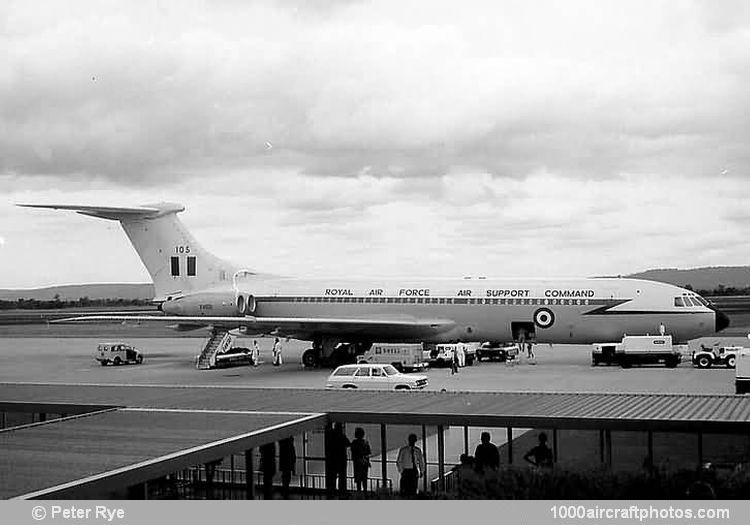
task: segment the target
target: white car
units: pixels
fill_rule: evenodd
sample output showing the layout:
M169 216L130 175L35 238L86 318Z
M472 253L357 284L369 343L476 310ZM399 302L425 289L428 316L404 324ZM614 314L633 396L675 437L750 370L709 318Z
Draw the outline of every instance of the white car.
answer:
M419 374L403 374L390 364L357 364L338 366L327 379L326 388L361 389L396 390L407 390L422 389L426 387L428 382L427 376Z

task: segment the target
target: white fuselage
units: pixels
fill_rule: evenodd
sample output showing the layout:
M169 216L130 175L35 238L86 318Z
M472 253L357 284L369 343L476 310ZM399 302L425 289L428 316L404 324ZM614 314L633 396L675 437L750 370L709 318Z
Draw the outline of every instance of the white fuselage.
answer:
M620 340L624 334L636 335L657 334L663 329L677 341L685 341L715 332L716 313L692 292L670 285L656 282L621 278L554 279L369 280L327 279L310 280L285 278L271 279L252 278L240 281L236 290L254 304L251 315L261 318L295 318L308 319L349 318L390 319L394 318L448 320L454 322L450 328L432 333L395 331L391 337L378 331L369 335L366 330L347 336L362 340L443 342L460 341L507 341L519 338L520 332L539 343L585 343ZM185 297L164 309L175 315L236 315L235 291L224 289ZM303 338L327 334L317 327L308 333L299 330L291 335ZM694 301L675 298L696 297Z

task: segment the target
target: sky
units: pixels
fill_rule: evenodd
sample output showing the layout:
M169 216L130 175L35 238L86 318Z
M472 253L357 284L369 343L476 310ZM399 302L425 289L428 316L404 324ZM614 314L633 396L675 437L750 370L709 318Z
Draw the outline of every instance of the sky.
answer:
M0 3L0 138L0 289L92 282L147 282L150 278L117 223L61 212L17 208L16 203L57 203L130 206L162 201L179 202L188 208L180 216L206 249L258 271L297 276L488 277L623 275L652 268L750 265L750 208L750 3L743 1L489 1L485 2L385 1L46 1Z

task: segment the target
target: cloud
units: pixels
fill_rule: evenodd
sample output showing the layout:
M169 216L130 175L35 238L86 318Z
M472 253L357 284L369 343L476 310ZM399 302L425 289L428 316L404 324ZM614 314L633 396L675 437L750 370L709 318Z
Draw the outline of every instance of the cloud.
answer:
M5 105L0 134L0 171L9 174L101 177L123 184L153 184L186 177L207 177L243 168L294 169L305 175L439 178L459 168L519 179L541 170L583 178L613 178L624 172L681 174L700 177L726 169L741 177L750 167L745 153L750 133L743 117L750 109L746 63L750 52L747 9L735 2L730 13L708 3L632 2L623 7L583 1L572 4L507 2L457 10L455 4L328 3L318 8L275 2L201 4L190 2L126 5L97 2L48 3L42 9L12 2L5 14L9 29L0 42L8 51L9 65L0 84Z
M613 179L571 179L543 171L522 179L475 173L471 179L450 175L428 181L367 177L319 179L319 185L299 185L301 174L278 171L271 177L223 175L210 182L196 178L157 188L111 187L105 183L62 190L42 185L30 189L15 187L0 204L0 220L7 243L0 258L0 271L8 286L37 286L67 282L144 282L149 277L117 224L69 213L15 208L13 202L61 202L130 205L165 200L183 202L187 208L180 218L208 250L252 269L284 275L319 277L459 277L467 275L495 277L617 275L658 267L687 267L748 264L747 218L737 215L744 205L741 196L750 193L750 180L728 179L718 189L703 180L632 174ZM339 198L351 199L357 206L340 206Z

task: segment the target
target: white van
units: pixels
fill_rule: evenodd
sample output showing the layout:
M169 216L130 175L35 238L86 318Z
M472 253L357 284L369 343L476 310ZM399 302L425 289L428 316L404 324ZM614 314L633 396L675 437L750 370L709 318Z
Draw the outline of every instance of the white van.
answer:
M390 364L398 370L410 372L425 370L429 364L423 359L423 346L421 343L415 344L397 344L375 343L365 353L358 357L357 363L380 364Z
M141 364L143 361L143 354L133 346L119 342L113 343L99 343L96 350L94 358L103 366L110 364L117 366L123 364Z

